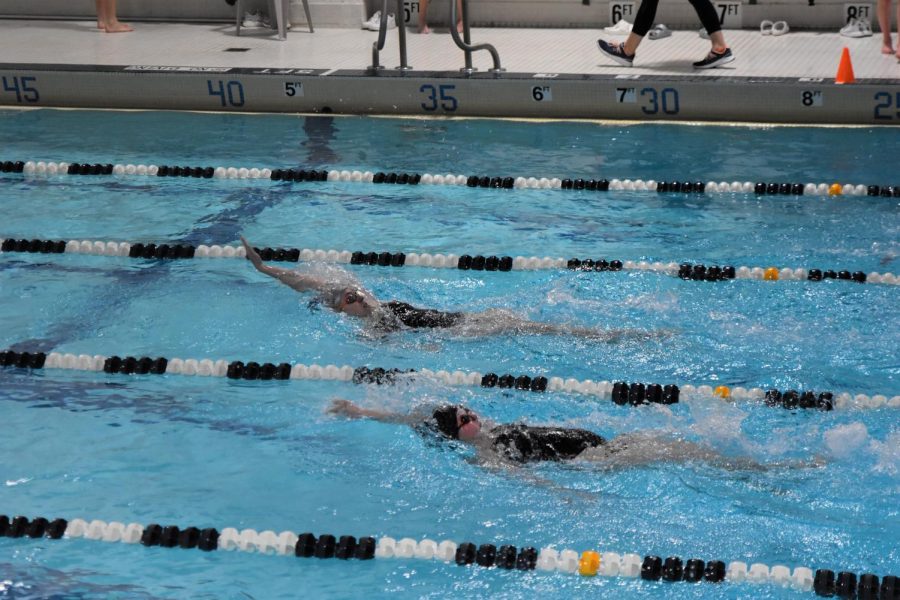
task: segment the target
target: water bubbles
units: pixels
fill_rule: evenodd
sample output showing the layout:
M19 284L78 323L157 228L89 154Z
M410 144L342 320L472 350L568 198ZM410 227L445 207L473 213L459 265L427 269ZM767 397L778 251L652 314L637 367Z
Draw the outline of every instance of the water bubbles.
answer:
M867 427L862 423L858 422L855 422L844 425L839 425L825 432L824 437L826 446L833 456L840 458L847 458L855 454L866 442L869 436Z

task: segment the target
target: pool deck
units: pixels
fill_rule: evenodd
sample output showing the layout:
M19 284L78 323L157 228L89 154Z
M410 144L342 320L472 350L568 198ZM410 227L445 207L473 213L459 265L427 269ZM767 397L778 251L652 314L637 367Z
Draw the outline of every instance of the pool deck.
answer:
M487 52L474 53L475 75L460 73L465 58L445 29L426 36L407 31L408 62L414 69L403 74L395 68L399 64L397 30L390 30L380 61L386 68L374 75L370 70L375 31L320 28L311 34L302 25L294 28L282 42L265 30L246 30L239 38L227 24L135 23L136 31L122 35L98 32L90 21L0 20L0 76L5 77L0 96L2 105L416 115L781 122L788 123L900 124L900 63L895 56L881 54L881 34L856 39L842 37L836 32L794 31L782 36L764 36L754 30L725 31L737 60L723 68L696 72L691 66L710 46L696 31L675 31L670 38L643 41L634 68L613 65L597 50L596 39L625 39L594 29L525 29L473 28L472 42L495 45L505 72L489 73L492 63ZM843 47L848 47L857 83L836 86L834 82Z

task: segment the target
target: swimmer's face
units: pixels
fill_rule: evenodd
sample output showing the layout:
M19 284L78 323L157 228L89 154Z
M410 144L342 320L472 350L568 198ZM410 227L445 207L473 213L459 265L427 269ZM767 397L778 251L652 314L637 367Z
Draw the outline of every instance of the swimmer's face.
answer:
M365 292L357 288L345 288L341 293L340 301L334 309L338 312L343 312L351 316L364 317L369 316L374 308L372 299L367 296Z
M458 438L463 441L470 441L476 438L480 432L481 428L481 422L476 413L467 408L460 407L457 411Z

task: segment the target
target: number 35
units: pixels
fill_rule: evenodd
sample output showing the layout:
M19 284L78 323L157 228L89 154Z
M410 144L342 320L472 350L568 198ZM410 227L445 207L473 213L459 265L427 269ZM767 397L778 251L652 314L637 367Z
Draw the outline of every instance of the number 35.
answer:
M420 93L426 94L426 101L421 104L423 110L431 112L437 110L438 106L446 112L453 112L457 109L458 105L457 99L448 92L455 90L455 85L448 84L435 86L431 84L425 84L420 87Z

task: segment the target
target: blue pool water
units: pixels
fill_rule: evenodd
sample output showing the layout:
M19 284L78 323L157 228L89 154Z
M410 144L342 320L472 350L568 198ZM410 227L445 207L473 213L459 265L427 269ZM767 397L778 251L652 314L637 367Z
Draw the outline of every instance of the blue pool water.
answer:
M30 371L0 368L0 513L206 527L423 538L704 558L888 574L900 572L900 430L897 409L791 412L755 404L693 399L671 406L624 407L574 394L452 388L421 380L395 388L308 381L244 381L176 376L126 376L58 370ZM421 268L347 267L378 296L446 310L510 309L536 320L604 328L668 329L675 333L661 342L606 343L553 336L464 337L445 332L405 332L373 338L353 319L307 310L307 299L233 259L161 262L97 256L0 254L0 346L60 352L545 374L581 378L900 395L900 311L896 287L845 282L691 282L656 273L479 272ZM1 238L83 239L233 245L241 233L260 246L567 257L899 272L900 220L896 198L773 197L539 190L494 190L428 186L63 176L36 178L0 175ZM379 119L40 110L0 112L1 160L22 160L318 168L525 176L896 184L897 130L736 127ZM812 594L752 584L664 584L614 578L478 569L422 560L326 561L254 554L153 549L83 540L0 540L0 597L273 597L299 596L534 597L793 598ZM679 461L615 470L549 463L503 474L476 467L465 449L431 443L404 426L333 418L324 410L336 396L401 412L441 401L463 401L493 420L586 427L605 435L654 430L773 466L761 473ZM822 468L790 469L779 463L824 457Z

